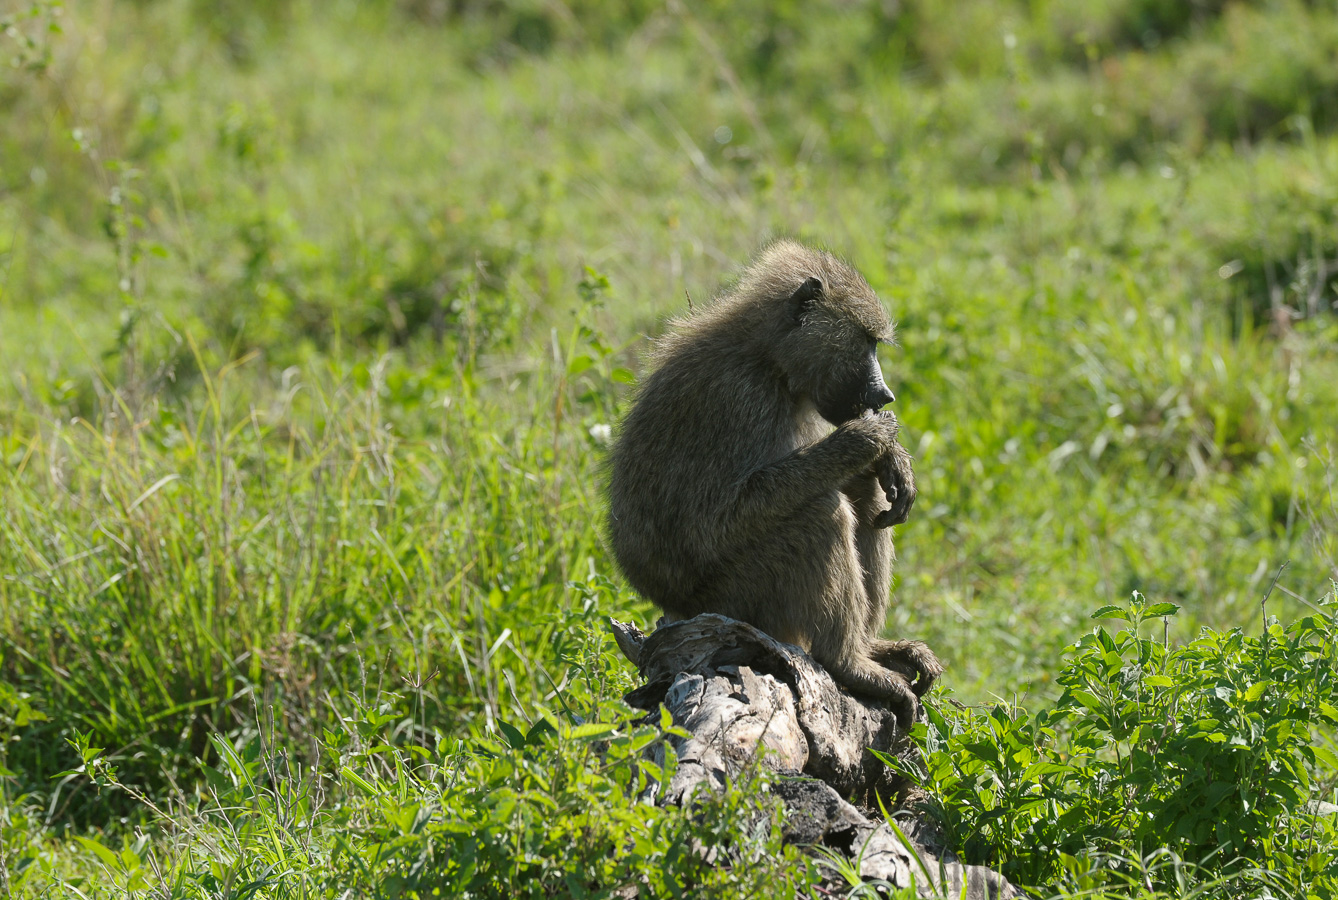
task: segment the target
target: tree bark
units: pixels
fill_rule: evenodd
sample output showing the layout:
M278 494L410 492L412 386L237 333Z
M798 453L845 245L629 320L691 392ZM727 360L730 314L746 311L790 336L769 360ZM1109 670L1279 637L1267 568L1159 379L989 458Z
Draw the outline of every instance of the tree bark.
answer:
M884 881L896 888L914 887L921 897L1007 898L1024 896L1000 875L982 867L962 864L935 839L935 829L909 811L898 811L895 830L880 816L862 810L892 809L912 788L869 751L905 758L914 751L906 737L910 723L901 723L882 702L854 698L803 650L777 640L746 623L715 614L664 625L648 636L633 625L612 620L613 637L622 653L638 667L645 683L626 697L633 706L653 711L663 704L691 737L674 741L678 762L673 778L650 801L685 805L697 791L718 789L747 766L757 761L782 776L773 788L787 808L785 840L808 847L823 847L849 858L863 879Z

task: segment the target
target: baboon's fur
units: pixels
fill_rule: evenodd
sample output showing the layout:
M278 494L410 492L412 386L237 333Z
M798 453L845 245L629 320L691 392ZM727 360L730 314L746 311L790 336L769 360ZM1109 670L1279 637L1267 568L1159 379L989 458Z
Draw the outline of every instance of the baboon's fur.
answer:
M942 669L923 642L878 640L888 604L893 546L888 525L905 521L916 492L909 456L897 441L898 422L892 413L870 411L892 399L878 370L873 341L892 342L894 329L882 304L855 269L832 255L787 240L768 245L735 285L707 308L674 323L654 352L655 371L644 382L611 452L610 534L617 559L632 585L664 610L670 622L708 611L732 616L806 649L847 687L889 700L900 715L913 716L917 700Z

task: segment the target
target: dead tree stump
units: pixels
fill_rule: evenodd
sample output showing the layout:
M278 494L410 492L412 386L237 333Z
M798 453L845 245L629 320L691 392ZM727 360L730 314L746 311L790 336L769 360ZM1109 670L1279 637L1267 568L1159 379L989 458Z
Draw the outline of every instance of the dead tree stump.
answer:
M861 811L889 807L910 787L871 753L871 749L895 756L910 752L905 736L911 723L899 723L891 710L879 702L859 700L837 685L826 670L799 648L774 639L750 625L721 615L707 614L665 625L646 636L634 625L612 621L612 631L622 653L639 668L645 684L627 696L629 704L652 711L663 704L691 737L674 742L679 764L671 781L654 800L660 804L688 802L695 791L717 789L756 758L782 776L773 789L787 806L785 839L798 845L828 848L857 861L860 876L902 888L914 885L920 897L947 896L981 900L1024 896L1000 875L982 867L961 864L933 838L934 830L911 813L899 821L901 837L878 816Z

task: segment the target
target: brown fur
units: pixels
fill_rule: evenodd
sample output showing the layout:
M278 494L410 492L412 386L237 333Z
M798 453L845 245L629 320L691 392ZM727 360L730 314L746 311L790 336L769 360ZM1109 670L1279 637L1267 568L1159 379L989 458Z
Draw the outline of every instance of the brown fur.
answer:
M616 557L632 585L664 610L670 621L709 611L729 615L806 649L849 689L889 700L901 716L913 716L917 700L942 669L933 654L920 642L879 640L889 598L893 546L888 525L905 521L916 492L909 456L897 441L898 420L889 412L872 412L892 397L876 374L881 393L860 393L877 368L872 341L891 342L894 332L885 310L861 275L833 255L784 240L766 247L733 288L697 315L676 321L655 352L656 369L644 383L611 451L610 532Z

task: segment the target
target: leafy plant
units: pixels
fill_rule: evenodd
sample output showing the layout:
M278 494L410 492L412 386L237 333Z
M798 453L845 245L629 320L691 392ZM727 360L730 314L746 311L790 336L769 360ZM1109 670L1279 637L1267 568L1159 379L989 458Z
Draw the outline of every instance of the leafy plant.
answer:
M1080 870L1089 881L1094 863L1127 872L1127 859L1144 860L1158 852L1202 870L1203 877L1240 876L1264 869L1296 890L1322 893L1338 887L1338 863L1331 841L1338 823L1317 813L1316 803L1330 793L1338 761L1327 742L1338 720L1338 596L1330 594L1313 614L1285 627L1270 617L1260 636L1203 628L1196 639L1180 646L1139 633L1150 622L1164 621L1178 613L1174 603L1149 603L1137 592L1126 606L1104 606L1092 616L1126 623L1117 633L1100 626L1072 646L1056 680L1063 690L1056 703L1035 713L1000 705L988 710L955 709L951 703L929 711L929 726L916 729L924 755L920 779L953 844L968 860L996 865L1025 885L1050 884ZM1153 874L1168 889L1172 868L1162 866Z
M284 894L364 889L396 896L511 897L613 897L632 888L656 897L736 897L802 891L817 872L794 848L782 845L779 802L768 793L766 769L751 769L740 783L697 797L690 808L656 807L647 802L676 770L672 738L686 736L663 710L657 723L633 720L627 708L605 703L599 721L570 725L545 713L527 725L498 721L495 735L467 741L442 739L435 749L390 742L401 697L388 693L377 706L343 718L345 735L324 734L325 778L303 771L285 750L258 739L241 746L216 739L218 768L210 767L208 799L167 812L119 779L115 768L83 735L75 742L85 773L104 789L126 792L186 840L164 860L147 858L143 839L117 848L92 837L77 838L108 882L133 896L157 879L173 881L181 896L212 896L262 888Z

